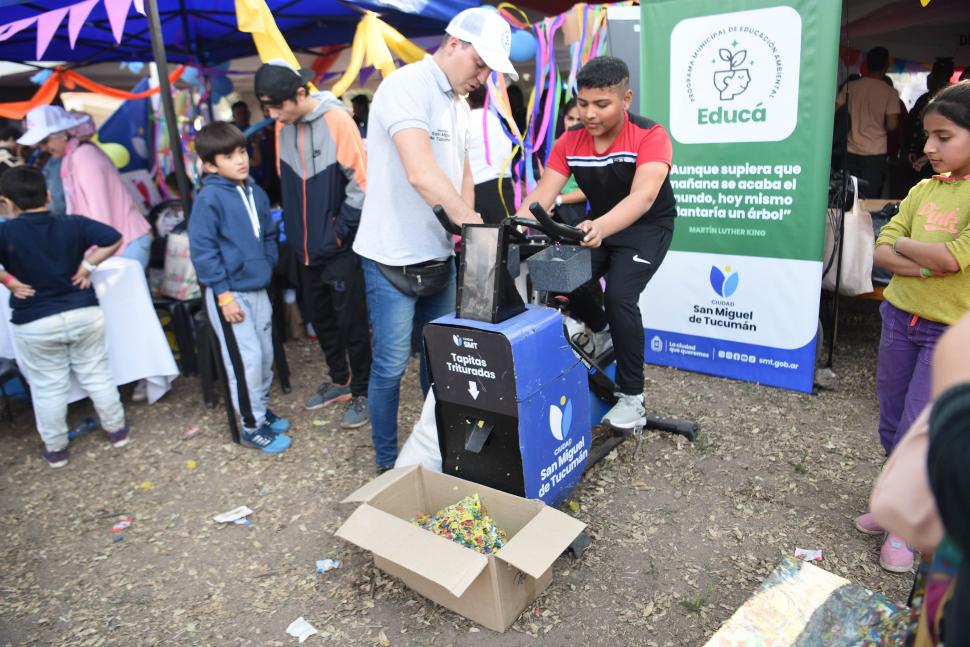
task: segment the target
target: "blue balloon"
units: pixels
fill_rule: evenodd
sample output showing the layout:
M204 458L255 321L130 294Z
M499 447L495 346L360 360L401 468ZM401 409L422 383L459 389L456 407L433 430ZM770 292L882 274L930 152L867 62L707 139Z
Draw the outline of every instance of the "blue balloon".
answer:
M509 58L513 61L518 62L522 62L534 59L538 45L536 37L529 30L513 30L511 38L511 44Z
M29 80L33 83L37 85L41 85L45 82L52 76L53 72L51 69L43 69L31 76Z
M225 76L216 76L210 79L210 87L214 100L216 96L223 97L227 95L233 91L234 87L232 80Z
M271 118L266 118L252 125L243 132L244 136L249 139L258 132L263 129L275 123L275 120Z
M186 67L181 76L181 80L190 85L196 86L201 82L199 70L194 67Z

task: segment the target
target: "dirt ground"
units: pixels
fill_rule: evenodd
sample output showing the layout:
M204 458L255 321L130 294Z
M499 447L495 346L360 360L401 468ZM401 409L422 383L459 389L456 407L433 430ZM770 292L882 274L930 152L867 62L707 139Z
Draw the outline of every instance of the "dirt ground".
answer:
M594 543L582 559L559 558L552 585L505 634L491 633L409 591L398 581L376 571L369 556L332 535L351 510L337 502L374 475L369 430L341 431L338 410L303 411L302 398L316 387L323 362L319 348L304 339L286 344L295 388L289 395L276 394L274 409L294 422L294 446L282 456L266 456L229 443L224 412L203 407L196 378L185 378L157 405L126 404L134 440L128 447L113 450L98 432L73 441L69 466L53 471L43 462L30 411L20 404L13 423L0 424L0 643L22 645L297 645L284 629L301 615L321 632L306 644L375 645L460 645L470 639L499 647L527 645L702 645L779 561L798 547L824 550L823 567L904 603L912 578L887 574L877 566L879 542L854 531L851 519L865 509L871 485L883 460L877 439L874 373L879 324L875 303L845 302L834 369L839 379L834 388L807 395L649 366L647 406L664 415L698 420L704 432L695 444L651 431L635 454L632 441L620 447L618 458L593 468L575 492L576 515L589 525ZM408 433L421 408L414 364L402 396L402 434ZM210 517L242 504L253 508L252 526L217 525ZM343 560L340 569L317 575L313 562L324 557ZM113 541L111 526L126 515L135 518L120 542ZM91 413L85 403L71 407L72 423ZM180 435L192 424L202 431L187 440Z

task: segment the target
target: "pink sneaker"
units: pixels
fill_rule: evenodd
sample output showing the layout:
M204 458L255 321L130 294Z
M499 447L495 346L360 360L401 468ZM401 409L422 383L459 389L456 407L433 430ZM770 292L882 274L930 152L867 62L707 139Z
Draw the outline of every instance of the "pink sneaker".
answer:
M860 532L867 535L879 535L885 532L885 531L876 521L872 513L868 512L855 518L855 528Z
M895 534L889 533L881 549L879 562L881 567L888 571L896 573L907 573L912 570L914 563L914 554L905 541Z

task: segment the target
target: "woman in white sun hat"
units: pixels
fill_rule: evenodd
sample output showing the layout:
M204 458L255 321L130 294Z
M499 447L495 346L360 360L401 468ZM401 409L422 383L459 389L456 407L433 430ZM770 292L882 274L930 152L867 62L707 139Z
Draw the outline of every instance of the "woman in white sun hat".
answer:
M76 136L75 129L85 124L87 116L72 114L57 106L41 106L27 113L25 134L18 140L19 144L39 147L54 158L61 160L60 175L63 184L67 214L85 216L113 227L123 235L119 255L138 261L143 267L147 268L151 241L149 223L139 212L124 185L118 170L108 156L97 146Z

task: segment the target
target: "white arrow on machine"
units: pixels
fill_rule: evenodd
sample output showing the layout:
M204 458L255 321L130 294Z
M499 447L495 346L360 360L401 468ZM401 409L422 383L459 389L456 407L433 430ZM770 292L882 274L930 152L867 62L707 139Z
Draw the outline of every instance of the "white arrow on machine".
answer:
M477 382L473 381L469 381L469 386L468 391L475 401L480 393L478 387Z

